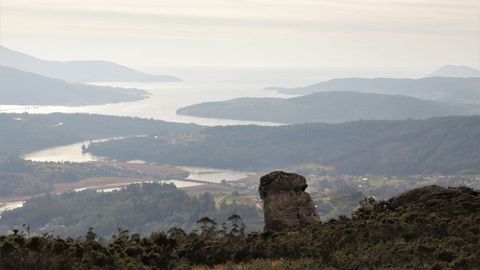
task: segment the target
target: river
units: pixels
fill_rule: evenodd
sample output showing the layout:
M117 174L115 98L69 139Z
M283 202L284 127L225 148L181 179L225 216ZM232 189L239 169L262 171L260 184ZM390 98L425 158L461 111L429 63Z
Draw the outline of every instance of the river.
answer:
M106 160L105 158L82 152L81 145L87 145L93 142L97 142L109 140L122 139L122 137L80 142L73 144L55 147L30 153L22 156L23 159L40 162L86 162ZM199 167L177 166L187 171L191 174L186 179L198 180L219 183L223 181L235 181L256 174L256 172L248 171L241 171L213 168ZM136 181L117 184L108 184L100 186L96 185L92 186L84 186L74 190L79 191L89 189L93 189L104 192L110 192L121 188L129 184L142 183ZM0 203L0 214L5 211L19 208L23 206L24 201L9 201ZM199 185L199 183L187 182L175 180L165 180L164 183L173 183L179 188L189 187ZM132 160L131 162L141 163L144 161L138 160ZM146 180L143 182L151 182L151 180Z
M346 77L399 76L398 71L366 71L361 69L351 70L340 69L296 68L285 69L281 68L222 68L208 69L202 68L180 69L161 69L153 68L147 71L154 73L168 73L179 76L184 82L166 83L93 83L97 85L106 85L116 87L138 88L149 91L151 95L146 99L134 102L129 102L91 106L66 107L62 106L40 106L0 105L0 113L50 113L54 112L73 113L86 113L138 117L185 123L193 123L206 126L255 124L260 125L280 125L277 123L203 118L177 115L176 110L182 107L202 102L213 101L219 101L241 97L277 97L282 98L293 97L263 89L268 86L298 87L333 78ZM89 141L68 145L55 147L27 154L23 158L35 161L51 161L60 162L64 161L79 162L98 161L104 158L82 153L81 148L82 144L89 144ZM189 178L199 180L215 182L236 180L256 173L254 172L235 171L212 168L182 167L191 173ZM15 201L0 205L0 211L23 206L23 201ZM185 186L185 183L173 182L178 185Z
M54 112L73 113L86 113L125 116L137 117L183 123L192 123L209 126L240 125L254 124L259 125L279 125L276 123L253 121L246 121L222 119L215 119L195 117L176 114L176 109L201 102L226 100L241 97L289 97L286 95L280 94L275 91L264 90L266 82L245 79L234 82L234 79L222 78L215 80L209 78L187 77L184 82L162 83L91 83L96 85L100 85L129 88L135 88L147 90L151 95L147 98L139 101L118 103L101 105L68 107L64 106L40 106L0 105L0 112L21 113L25 112L32 113L50 113Z
M90 106L67 107L63 106L38 106L0 105L0 112L21 113L25 112L32 113L49 113L53 112L74 113L87 113L137 117L185 123L193 123L210 126L255 124L260 125L278 125L277 123L205 118L177 115L176 110L182 107L198 103L212 101L220 101L242 97L274 97L285 98L293 96L281 94L271 90L264 90L269 86L296 87L304 86L333 78L346 77L400 76L407 73L394 70L367 71L363 69L347 69L295 68L197 68L184 69L175 68L167 69L151 68L150 73L167 73L178 76L184 80L182 82L164 83L93 83L97 85L144 89L151 93L150 97L140 101Z
M106 158L93 155L89 153L84 153L82 150L82 145L88 145L91 143L112 140L121 139L122 137L114 138L86 141L62 146L54 147L26 154L22 156L22 159L40 162L86 162L106 160ZM234 181L248 176L255 175L256 172L248 171L240 171L224 169L201 167L176 166L191 173L187 178L188 179L198 180L219 183L223 180L228 181ZM144 163L140 160L132 160L131 163ZM189 186L185 183L181 183L182 187ZM195 183L188 183L191 185L195 185Z

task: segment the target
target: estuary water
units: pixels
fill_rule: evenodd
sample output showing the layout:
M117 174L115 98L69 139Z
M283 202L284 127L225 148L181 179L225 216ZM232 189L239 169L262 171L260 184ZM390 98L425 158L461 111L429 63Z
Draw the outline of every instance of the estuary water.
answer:
M134 102L126 102L102 105L69 107L63 106L38 106L0 105L0 112L21 113L25 112L32 113L50 113L54 112L73 113L86 113L125 116L137 117L185 123L192 123L211 126L226 125L244 125L248 124L265 125L279 125L276 123L203 118L179 115L176 114L177 109L197 103L212 101L220 101L242 97L270 97L287 98L292 96L278 93L272 90L265 90L265 87L273 86L290 87L299 87L334 78L349 77L370 77L381 76L402 77L403 72L382 70L378 71L369 71L361 69L285 68L192 68L188 69L170 68L151 68L148 72L162 74L171 74L179 77L184 81L169 83L123 83L99 82L91 84L118 87L135 88L147 90L151 95L146 99Z
M141 101L101 105L68 107L64 106L46 106L0 105L0 113L31 113L38 114L58 112L67 113L85 113L137 117L184 123L192 123L209 126L230 125L280 125L277 123L220 119L212 119L177 115L176 110L185 106L208 101L220 101L242 97L270 97L287 98L293 96L280 94L275 91L264 89L269 86L290 87L300 87L335 78L354 77L418 77L418 75L406 70L384 70L313 68L148 68L143 70L151 73L170 74L180 77L183 81L171 83L91 83L97 85L143 89L149 91L151 96ZM57 161L85 162L101 160L104 158L82 153L81 146L90 142L81 142L74 144L55 147L27 154L23 158L36 161ZM194 179L214 182L231 181L255 174L255 172L236 171L211 168L181 167L190 172L189 178ZM23 201L0 203L0 212L23 206Z

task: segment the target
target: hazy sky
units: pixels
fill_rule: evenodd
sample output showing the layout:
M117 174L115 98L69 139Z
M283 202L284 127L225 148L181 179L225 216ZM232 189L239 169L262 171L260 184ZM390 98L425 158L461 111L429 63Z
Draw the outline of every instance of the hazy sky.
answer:
M55 0L0 0L2 7L2 45L49 59L101 59L110 60L137 67L148 66L210 66L353 67L420 67L431 68L446 64L463 64L479 67L479 0L264 0Z

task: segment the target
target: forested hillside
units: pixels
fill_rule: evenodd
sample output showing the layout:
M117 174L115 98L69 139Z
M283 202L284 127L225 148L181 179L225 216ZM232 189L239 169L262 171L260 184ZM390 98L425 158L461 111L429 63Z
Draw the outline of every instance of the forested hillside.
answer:
M40 233L50 233L57 235L76 237L82 236L90 227L94 227L96 232L100 236L108 238L117 233L120 228L144 234L161 231L167 231L170 227L175 227L190 231L194 229L196 221L202 217L207 216L223 222L232 214L240 214L250 226L250 230L261 230L263 223L259 209L235 203L227 204L222 204L217 208L213 196L207 193L194 198L171 184L143 184L141 185L131 185L119 191L107 192L86 191L65 193L60 195L49 194L28 200L23 207L10 212L3 213L0 220L0 233L5 233L10 229L19 227L23 224L29 224L31 232Z
M201 103L179 109L176 113L203 117L220 118L244 120L265 121L290 124L295 123L311 123L315 122L334 123L358 120L390 120L421 119L438 116L465 115L471 115L480 111L480 109L473 105L451 104L419 99L412 97L393 95L374 94L353 92L334 91L317 93L288 99L272 98L240 98L227 101Z
M180 133L193 131L201 129L201 127L194 125L171 123L137 118L79 114L64 114L56 113L54 114L41 115L29 114L0 114L0 156L17 156L28 152L50 147L79 142L92 139L136 135L159 134L164 135L174 133Z
M310 124L273 127L243 126L217 127L204 129L198 133L187 136L182 135L136 138L93 144L87 149L92 153L122 160L138 159L166 164L175 164L244 169L274 169L309 163L320 164L331 167L339 173L354 174L379 174L396 175L473 173L480 171L479 143L480 133L480 116L472 117L447 117L422 120L388 121L360 121L337 124Z
M18 158L0 158L0 199L9 197L12 198L35 196L41 195L48 192L53 193L65 192L67 190L81 189L82 186L101 187L102 183L130 183L138 181L144 181L147 179L182 179L188 176L188 172L184 170L167 166L157 166L145 164L132 164L113 162L104 162L100 161L94 162L73 163L69 162L37 162L29 161Z
M207 217L197 220L198 231L190 233L174 227L165 232L156 232L148 236L121 230L112 237L111 241L102 241L96 233L96 227L89 230L82 239L30 235L23 229L8 236L0 236L0 269L196 269L204 269L218 265L216 269L249 269L253 270L288 269L292 270L347 269L480 269L479 233L480 205L480 193L467 188L443 189L434 186L408 193L388 201L377 201L369 199L362 202L362 206L351 218L343 217L323 223L317 223L295 232L283 233L246 233L240 216L232 215L226 219L214 221ZM188 205L194 209L209 208L205 198ZM131 197L119 206L116 215L122 216L122 208L135 201L135 197ZM168 200L164 209L171 208L176 212L177 207ZM423 195L422 199L408 200L411 194ZM97 217L101 220L111 217L113 212L104 217L103 213ZM45 210L54 211L58 207L55 203L53 210L47 204ZM138 212L140 218L151 210ZM191 210L185 209L186 213L182 217L190 215ZM46 203L47 197L37 201ZM184 207L183 202L178 207ZM217 224L224 221L224 225Z

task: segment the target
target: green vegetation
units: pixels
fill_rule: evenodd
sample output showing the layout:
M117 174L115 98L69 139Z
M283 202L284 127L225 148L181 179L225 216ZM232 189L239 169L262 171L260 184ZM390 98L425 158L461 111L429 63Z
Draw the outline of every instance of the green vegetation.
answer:
M89 178L110 177L124 178L159 179L184 178L188 176L188 172L177 169L151 166L156 168L150 171L146 167L144 172L137 166L133 165L105 162L76 163L64 162L66 163L43 162L35 162L27 161L17 158L0 159L0 198L12 196L25 196L36 195L48 192L56 192L55 188L57 184L74 183L81 180Z
M374 176L321 176L314 173L310 173L303 169L302 173L307 179L309 185L308 189L316 205L316 209L323 220L328 220L343 215L348 215L358 207L358 201L366 197L373 197L379 199L386 199L405 191L427 185L450 186L466 186L480 190L480 176L461 175L443 176L412 176L396 177Z
M421 120L387 121L358 121L332 125L319 123L276 127L238 126L208 128L192 125L171 123L144 119L80 114L57 114L41 115L19 114L0 114L0 156L17 156L35 150L92 139L138 135L148 135L143 138L130 138L91 145L87 150L95 154L125 161L136 159L165 164L260 170L281 169L309 163L320 164L326 168L341 174L364 175L368 174L383 175L477 174L480 170L477 139L480 135L480 117L446 117Z
M189 231L194 228L196 220L204 216L209 216L218 220L224 220L233 213L241 215L250 226L250 229L260 229L263 223L261 213L258 209L231 201L220 203L216 208L214 196L205 193L195 197L187 195L184 191L176 189L175 185L151 183L153 184L131 185L118 191L108 192L85 191L64 193L59 195L49 194L28 200L22 208L3 213L0 222L0 232L4 233L18 225L29 224L31 232L46 233L51 233L58 235L76 237L83 235L89 227L94 227L99 236L110 237L120 228L145 234L168 229L174 227Z
M39 115L29 114L0 114L0 157L5 156L16 157L29 152L46 148L80 142L87 140L104 138L126 136L150 134L165 135L173 133L180 133L189 132L201 129L201 127L194 125L171 123L166 122L136 118L81 114L67 114L56 113Z
M53 191L53 184L64 182L71 183L88 177L113 176L134 177L138 175L103 164L74 164L34 163L21 160L18 157L26 153L46 148L95 139L146 134L156 134L160 135L179 134L197 131L203 128L195 125L180 124L136 118L80 114L64 114L56 113L45 115L21 114L0 114L0 197L22 195L20 196L40 194L49 191Z
M360 121L337 124L324 124L320 123L274 127L244 126L214 127L205 129L191 135L153 136L98 143L89 146L88 151L98 155L121 160L137 159L165 164L199 166L243 169L274 170L312 163L319 164L340 174L363 175L369 174L390 176L395 175L467 174L471 175L480 173L480 162L478 138L480 138L480 116L471 117L446 117L421 120L387 121Z
M238 215L233 215L225 219L225 224L219 225L209 218L202 218L197 221L200 230L189 233L174 227L165 232L156 232L146 237L120 230L108 241L99 239L95 229L88 231L85 238L79 239L29 235L26 231L0 237L0 269L196 269L204 269L218 265L217 269L401 269L480 269L480 199L477 191L465 190L455 199L438 199L423 203L412 203L399 208L391 209L388 202L368 200L363 202L363 207L350 218L343 217L324 223L318 223L293 233L246 233L242 221Z
M310 123L314 122L335 123L365 119L366 120L388 120L421 119L437 116L460 115L472 115L480 111L480 109L471 105L453 104L443 103L404 96L334 91L317 93L288 99L272 98L242 98L226 101L201 103L179 109L176 113L203 117L224 118L231 119L265 121L283 123Z

